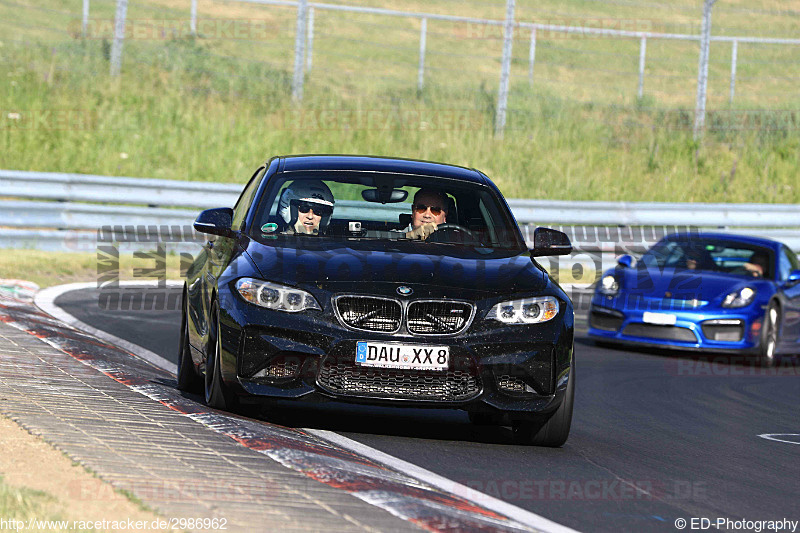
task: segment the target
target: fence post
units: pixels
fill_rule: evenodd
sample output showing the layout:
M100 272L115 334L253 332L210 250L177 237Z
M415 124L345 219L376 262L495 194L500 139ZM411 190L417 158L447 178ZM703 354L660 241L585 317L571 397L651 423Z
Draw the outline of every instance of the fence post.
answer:
M531 30L530 44L529 57L529 74L528 72L529 82L530 86L533 86L534 78L535 52L536 54L536 29L534 26Z
M506 0L507 5L505 22L504 27L504 38L502 64L498 99L497 114L495 128L495 136L502 140L506 123L506 115L510 73L510 66L512 54L515 0Z
M128 0L117 0L114 28L114 34L110 57L110 75L113 77L119 76L121 72L122 53L125 30L125 24Z
M703 18L701 29L700 52L698 71L698 77L696 101L694 131L694 140L701 138L705 126L706 104L708 73L708 65L710 41L712 7L716 0L704 0Z
M643 96L643 89L645 69L646 59L646 48L647 40L646 36L642 36L640 44L639 69L638 97L640 100Z
M85 38L87 37L88 25L89 12L90 6L90 0L83 0L82 7L82 37Z
M190 31L192 36L197 36L197 0L191 0L190 15Z
M736 72L737 68L738 45L738 41L734 40L732 43L731 71L730 86L730 104L732 104L734 99L735 91Z
M303 94L304 68L304 46L306 34L307 0L299 0L298 3L296 28L295 51L292 91L292 99L298 102L302 100Z
M421 22L420 38L419 53L418 78L418 91L422 92L424 85L425 60L426 50L427 20L427 18L423 18L422 17Z
M312 67L313 57L314 24L314 8L309 6L308 11L308 23L307 34L306 57L306 71L311 71Z

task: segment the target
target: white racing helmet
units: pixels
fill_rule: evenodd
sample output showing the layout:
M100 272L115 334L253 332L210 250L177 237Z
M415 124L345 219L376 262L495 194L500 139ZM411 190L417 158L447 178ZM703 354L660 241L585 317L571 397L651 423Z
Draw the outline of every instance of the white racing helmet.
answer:
M324 232L330 220L335 202L332 193L326 184L318 180L296 180L284 190L279 201L278 212L288 227L293 229L298 219L298 210L297 206L300 201L319 205L322 208L327 208L327 213L322 216L319 227L319 232Z

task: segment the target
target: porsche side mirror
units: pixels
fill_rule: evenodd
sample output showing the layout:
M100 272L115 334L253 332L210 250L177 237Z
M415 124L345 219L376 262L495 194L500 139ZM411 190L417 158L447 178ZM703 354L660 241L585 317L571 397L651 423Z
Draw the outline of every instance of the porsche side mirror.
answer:
M799 282L800 282L800 270L795 270L791 271L787 279L787 284L795 284Z
M568 255L572 253L572 245L567 235L562 232L548 228L539 227L534 230L534 246L531 250L531 257L562 255Z
M634 264L634 260L632 256L627 254L625 254L617 258L617 264L623 267L631 268Z
M200 213L194 223L194 227L198 232L226 237L233 237L235 233L232 228L233 209L227 208L217 208L205 210Z

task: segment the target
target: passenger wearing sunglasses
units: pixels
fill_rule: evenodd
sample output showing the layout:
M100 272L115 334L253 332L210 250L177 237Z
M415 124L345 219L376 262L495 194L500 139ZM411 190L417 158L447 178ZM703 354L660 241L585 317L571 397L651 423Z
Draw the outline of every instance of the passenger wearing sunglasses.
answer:
M317 180L299 180L294 182L282 193L279 205L278 212L286 224L283 232L287 234L300 234L315 235L325 232L333 212L334 200L333 195L327 185Z
M414 239L425 240L437 229L438 225L446 223L447 207L447 196L442 192L430 189L421 189L415 194L412 206L412 222L405 230L407 239Z

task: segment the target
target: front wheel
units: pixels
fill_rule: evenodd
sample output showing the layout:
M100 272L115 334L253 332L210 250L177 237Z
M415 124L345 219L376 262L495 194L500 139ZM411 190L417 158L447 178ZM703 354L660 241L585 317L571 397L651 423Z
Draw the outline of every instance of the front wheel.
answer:
M208 347L207 346L204 391L205 403L210 407L221 410L234 410L237 403L235 395L228 390L223 381L221 373L221 343L219 323L219 310L216 302L212 308Z
M774 303L770 303L764 318L762 329L761 350L759 363L765 367L774 367L778 361L778 357L776 351L778 340L778 335L780 312L778 306Z
M566 441L570 432L573 409L575 381L575 366L573 358L565 396L560 406L546 421L516 421L513 426L515 440L520 443L548 447L561 447Z

